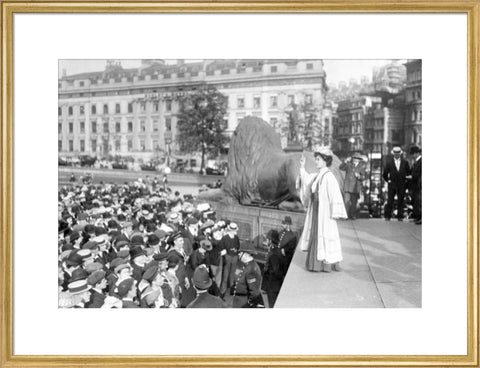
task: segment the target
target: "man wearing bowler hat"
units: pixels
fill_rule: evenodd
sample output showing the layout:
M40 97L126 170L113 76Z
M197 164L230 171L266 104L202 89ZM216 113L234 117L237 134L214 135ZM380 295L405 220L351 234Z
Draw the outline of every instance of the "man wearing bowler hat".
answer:
M389 221L391 219L394 203L395 195L397 198L397 217L398 221L403 221L404 213L404 200L407 183L407 176L410 175L410 167L407 161L402 158L402 149L399 147L394 147L392 151L393 158L387 159L383 174L383 178L388 184L388 196L387 203L385 207L385 220Z
M352 157L346 158L348 159L339 166L339 170L345 171L345 176L343 188L344 200L348 218L352 220L356 218L357 203L362 187L362 183L365 178L365 168L362 162L362 158L360 153L355 153Z

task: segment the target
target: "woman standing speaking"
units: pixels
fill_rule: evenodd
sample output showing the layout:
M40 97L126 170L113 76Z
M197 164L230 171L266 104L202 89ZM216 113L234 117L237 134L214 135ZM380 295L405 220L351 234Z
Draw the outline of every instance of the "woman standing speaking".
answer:
M307 210L303 232L299 242L301 251L307 251L306 266L307 270L317 272L321 271L328 272L332 270L340 271L340 261L342 261L342 253L340 239L336 220L347 218L343 198L336 178L329 168L333 160L333 153L327 148L320 147L314 151L315 164L318 169L317 173L310 174L306 172L305 167L306 158L302 155L300 162L300 170L299 181L300 197Z

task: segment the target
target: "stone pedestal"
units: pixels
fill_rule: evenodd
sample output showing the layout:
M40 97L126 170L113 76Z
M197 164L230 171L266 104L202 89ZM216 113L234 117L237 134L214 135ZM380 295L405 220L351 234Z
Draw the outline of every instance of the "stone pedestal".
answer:
M243 248L252 250L258 254L255 257L257 261L263 263L265 260L266 248L263 244L266 239L266 235L270 229L275 229L280 230L282 221L286 215L292 217L292 231L296 232L299 237L303 228L306 213L292 212L265 208L235 204L226 205L218 202L212 202L211 205L215 209L218 219L224 218L236 223L239 228L238 234Z

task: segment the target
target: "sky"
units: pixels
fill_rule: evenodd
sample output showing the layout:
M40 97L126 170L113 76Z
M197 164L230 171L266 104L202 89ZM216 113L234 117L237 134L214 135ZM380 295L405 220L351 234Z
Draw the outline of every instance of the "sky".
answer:
M367 76L371 81L373 67L385 65L391 61L389 60L328 60L324 59L324 69L327 74L327 84L332 83L338 84L341 80L347 82L352 78L353 78L359 81L362 76ZM102 59L103 60L59 60L59 77L62 73L62 69L66 69L67 75L96 71L101 71L105 69L106 60ZM140 60L135 60L121 60L122 66L125 68L134 68L140 66ZM175 60L166 60L167 64L175 63Z

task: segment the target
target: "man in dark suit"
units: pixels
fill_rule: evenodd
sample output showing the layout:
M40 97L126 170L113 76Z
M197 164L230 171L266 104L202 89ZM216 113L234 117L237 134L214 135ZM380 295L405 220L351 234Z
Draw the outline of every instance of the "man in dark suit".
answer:
M413 160L413 164L411 174L411 180L410 187L412 191L413 209L413 218L416 224L422 224L422 167L421 150L419 147L413 146L410 150Z
M360 192L362 188L362 183L365 178L365 168L362 162L362 156L357 152L353 157L349 158L339 166L339 169L346 172L344 182L343 189L345 206L347 211L348 218L352 220L356 218L356 207Z
M383 178L388 184L388 199L385 208L385 220L389 221L391 219L395 195L397 196L397 215L398 221L403 221L404 209L404 199L407 181L407 178L410 174L410 168L408 162L402 158L402 149L399 147L394 147L392 151L394 157L387 159L383 174Z

